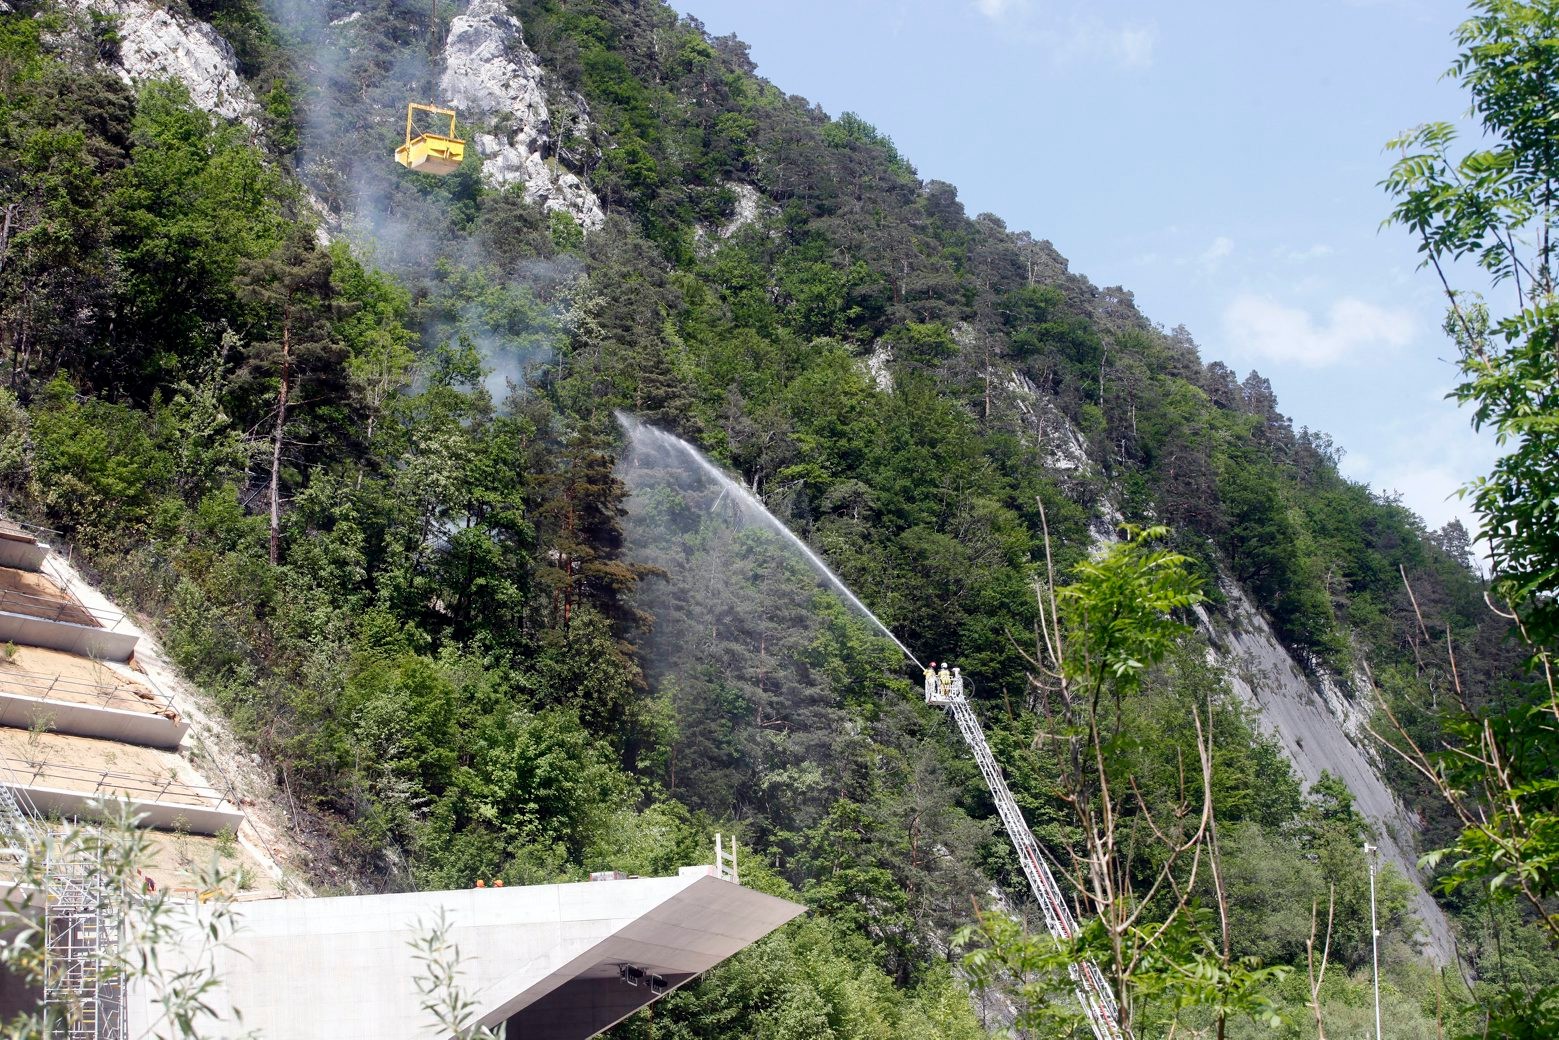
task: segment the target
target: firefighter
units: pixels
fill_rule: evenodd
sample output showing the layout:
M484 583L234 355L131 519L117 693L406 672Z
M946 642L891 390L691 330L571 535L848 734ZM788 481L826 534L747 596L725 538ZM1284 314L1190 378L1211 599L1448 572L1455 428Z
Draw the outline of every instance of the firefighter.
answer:
M948 663L944 661L941 666L938 675L939 686L942 696L946 697L951 696L952 690L952 677Z
M925 695L929 698L935 695L936 691L936 661L931 661L929 665L924 670L924 689Z
M964 681L959 668L955 666L952 670L953 674L952 683L952 694L954 698L962 698L964 693Z

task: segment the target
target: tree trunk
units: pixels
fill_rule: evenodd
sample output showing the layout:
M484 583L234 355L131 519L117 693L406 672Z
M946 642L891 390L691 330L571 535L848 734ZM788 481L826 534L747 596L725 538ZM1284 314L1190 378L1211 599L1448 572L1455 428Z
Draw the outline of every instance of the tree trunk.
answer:
M14 214L20 204L16 203L5 205L3 221L3 226L0 226L0 271L3 271L7 252Z
M283 319L281 376L277 402L277 412L273 438L273 448L270 475L270 523L269 556L271 565L277 565L279 556L279 474L287 413L290 376L290 309Z

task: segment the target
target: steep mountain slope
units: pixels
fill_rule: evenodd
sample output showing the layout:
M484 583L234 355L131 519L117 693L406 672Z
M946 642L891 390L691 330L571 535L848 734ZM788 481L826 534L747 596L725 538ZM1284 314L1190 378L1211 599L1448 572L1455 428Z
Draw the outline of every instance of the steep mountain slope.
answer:
M1407 878L1418 878L1417 859L1421 850L1420 823L1381 775L1378 746L1369 741L1361 726L1363 708L1352 690L1368 689L1368 676L1355 676L1347 688L1328 675L1307 675L1272 633L1271 628L1241 589L1229 588L1228 620L1217 624L1203 613L1202 619L1220 667L1236 694L1257 712L1263 726L1274 733L1305 784L1314 785L1327 773L1343 781L1353 795L1359 812L1369 821L1387 860ZM1422 883L1412 889L1413 909L1423 926L1423 950L1439 966L1456 964L1455 938L1450 921Z
M1036 731L1028 661L1045 527L1063 573L1127 523L1165 523L1208 580L1207 645L1192 643L1153 683L1120 768L1173 772L1188 704L1218 704L1221 819L1247 879L1279 877L1283 913L1251 914L1238 952L1299 964L1312 899L1359 897L1371 825L1410 876L1415 838L1390 789L1356 723L1374 710L1361 665L1406 703L1429 690L1404 571L1434 629L1477 643L1476 695L1495 697L1511 669L1456 530L1430 533L1405 509L1341 478L1327 437L1290 428L1267 381L1202 362L1188 333L1152 326L1123 289L1096 289L1044 242L963 210L951 185L921 182L893 145L858 116L830 117L757 77L740 41L712 38L662 5L539 0L428 11L389 3L255 6L230 0L194 8L233 41L233 65L171 67L114 50L111 36L212 32L187 17L116 5L119 28L37 7L6 16L1 183L19 202L0 280L0 340L9 360L1 477L10 500L73 532L125 594L166 620L169 648L304 804L307 826L343 850L330 880L380 886L463 884L474 875L538 881L609 865L648 873L732 824L763 861L754 878L804 895L817 918L667 1006L673 1036L796 1035L869 1006L903 1035L968 1035L973 1026L944 959L945 936L994 882L1023 888L972 767L941 718L917 708L896 656L771 547L729 531L697 490L625 488L616 475L619 407L687 437L712 453L820 552L913 649L963 663L1035 830L1058 849L1073 840ZM476 146L465 168L436 182L390 163L409 100L458 100ZM1387 957L1411 1017L1416 974L1409 901L1427 921L1432 958L1448 961L1447 926L1425 894L1386 887ZM259 109L252 126L222 109L236 68ZM1336 947L1348 967L1361 965L1369 938L1351 924ZM143 78L138 96L121 86L121 67Z

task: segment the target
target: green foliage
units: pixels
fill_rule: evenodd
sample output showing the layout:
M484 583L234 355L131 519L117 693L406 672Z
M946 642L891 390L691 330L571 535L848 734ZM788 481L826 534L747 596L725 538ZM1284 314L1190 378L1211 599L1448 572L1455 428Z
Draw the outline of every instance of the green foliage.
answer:
M79 402L66 382L58 379L47 388L45 406L34 414L31 426L37 449L33 461L45 507L62 522L74 527L116 528L147 522L159 495L165 490L173 471L168 456L154 446L146 415L131 408L95 401Z
M123 269L124 329L119 333L154 379L164 379L209 356L220 341L222 329L241 327L242 302L234 288L240 267L270 253L283 231L279 204L292 190L241 136L240 128L217 124L191 105L187 89L171 83L151 82L141 90L132 129L132 160L114 191L115 239Z
M1559 640L1559 543L1554 536L1559 489L1552 462L1559 450L1559 382L1551 363L1559 332L1552 258L1555 129L1548 113L1551 83L1558 67L1559 6L1550 1L1482 0L1455 33L1461 52L1447 73L1465 88L1484 136L1482 146L1455 159L1456 130L1448 123L1426 123L1389 143L1400 154L1383 186L1396 202L1388 221L1406 227L1418 238L1425 265L1434 267L1450 304L1445 330L1458 348L1462 379L1452 396L1471 408L1474 428L1491 428L1504 451L1490 474L1466 488L1481 519L1480 534L1489 547L1493 593L1511 612L1537 681L1492 703L1474 702L1462 690L1456 662L1457 702L1443 721L1443 753L1427 755L1411 744L1402 754L1438 787L1461 827L1452 844L1427 858L1444 869L1439 882L1446 891L1483 892L1496 901L1519 895L1554 943L1559 943L1559 920L1551 909L1559 888L1559 786L1552 778L1559 755L1552 657ZM1505 976L1492 998L1490 1014L1472 1030L1502 1036L1539 1035L1554 1028L1554 990ZM1494 322L1480 294L1454 289L1447 268L1463 258L1472 258L1495 286L1514 289L1507 317ZM1399 737L1411 736L1394 715Z
M699 983L671 995L650 1013L641 1013L611 1034L624 1040L778 1040L817 1040L881 1040L909 1036L946 1040L969 1040L986 1035L976 1020L960 987L943 965L910 991L898 989L869 966L870 954L858 936L828 920L809 916L714 969Z
M1101 558L1078 564L1072 582L1057 590L1067 637L1062 665L1068 677L1090 691L1111 690L1118 699L1137 692L1145 671L1164 657L1187 629L1171 615L1202 601L1198 580L1186 570L1187 557L1152 545L1167 534L1167 528L1127 529L1125 540L1114 545Z
M1449 892L1465 886L1485 886L1500 893L1530 892L1545 900L1559 894L1559 782L1554 775L1559 766L1559 745L1551 703L1534 703L1495 715L1450 717L1444 724L1451 748L1489 747L1499 755L1501 775L1498 787L1504 798L1485 823L1465 829L1453 847L1437 851L1428 858L1430 863L1448 867L1440 882ZM1457 791L1479 791L1487 788L1490 764L1450 750L1434 759L1446 783Z
M1401 155L1383 185L1397 203L1389 220L1409 228L1419 239L1425 262L1438 270L1452 305L1447 328L1460 351L1463 380L1454 393L1459 402L1472 405L1475 428L1492 427L1500 444L1510 446L1490 474L1468 488L1484 523L1500 597L1522 612L1534 641L1543 646L1559 638L1559 611L1552 594L1559 584L1559 547L1553 540L1559 491L1548 464L1559 444L1559 386L1549 364L1559 320L1554 311L1550 237L1556 218L1547 202L1554 174L1554 129L1546 115L1548 85L1559 67L1552 41L1559 22L1559 6L1547 1L1492 0L1473 5L1475 13L1456 32L1462 52L1447 72L1464 86L1489 144L1456 160L1449 154L1457 135L1449 123L1426 124L1389 143ZM1471 256L1497 286L1509 282L1517 292L1512 315L1491 325L1487 309L1471 294L1454 292L1445 277L1441 262ZM1521 251L1525 242L1536 242L1529 256Z
M1262 967L1254 957L1231 961L1222 956L1208 937L1213 931L1210 910L1176 917L1172 923L1143 926L1131 946L1146 951L1133 973L1134 998L1140 1003L1135 1027L1140 1033L1174 1031L1186 1024L1181 1017L1193 1009L1223 1020L1246 1018L1273 1029L1285 1021L1271 990L1292 970L1285 966ZM1063 996L1072 966L1108 958L1111 945L1098 918L1082 929L1076 940L1065 943L1026 931L1007 914L987 913L955 935L954 944L971 949L962 960L978 988L998 987L1017 995L1021 1003L1014 1025L1046 1036L1082 1027L1081 1009Z
M1548 902L1559 892L1559 817L1555 817L1555 696L1549 663L1559 637L1559 611L1553 600L1559 585L1559 545L1554 536L1559 489L1551 463L1559 446L1559 384L1551 364L1559 318L1555 313L1551 253L1554 129L1546 113L1548 87L1555 70L1554 34L1559 33L1559 5L1501 0L1474 4L1474 13L1456 32L1462 51L1448 72L1465 88L1488 143L1458 159L1450 155L1457 134L1448 123L1427 124L1390 142L1401 154L1383 185L1396 202L1389 221L1406 226L1419 238L1425 264L1434 266L1451 304L1445 328L1459 349L1463 379L1453 396L1471 406L1474 427L1492 427L1505 451L1490 475L1468 486L1490 552L1494 592L1515 614L1520 635L1534 655L1532 664L1548 681L1515 703L1484 710L1466 703L1446 724L1451 752L1437 757L1431 767L1465 825L1453 848L1435 855L1450 865L1442 882L1450 890L1475 884L1521 892L1559 940ZM1452 289L1444 267L1462 257L1473 257L1494 284L1514 287L1516 305L1509 317L1494 323L1480 296ZM1466 796L1484 803L1471 809Z
M192 7L234 42L272 151L310 155L310 189L328 206L357 215L326 250L288 170L167 82L130 91L98 64L114 27L76 23L56 13L0 15L0 190L19 205L0 277L0 485L12 510L65 529L115 593L155 620L168 649L270 765L301 817L342 851L334 882L394 888L576 879L592 868L661 874L706 858L711 831L739 832L748 883L810 903L811 915L620 1028L622 1036L983 1036L942 944L992 882L1024 887L973 766L943 722L915 704L892 648L766 534L723 526L717 492L624 483L613 408L688 436L772 505L915 650L962 664L1025 813L1060 856L1085 841L1059 783L1058 743L1035 740L1040 700L1017 642L1035 630L1044 512L1062 573L1069 670L1101 689L1110 782L1141 789L1125 818L1196 819L1202 800L1180 781L1206 727L1233 920L1227 951L1199 912L1169 923L1149 1002L1193 1029L1222 1012L1234 1034L1270 999L1306 1000L1276 969L1300 959L1308 906L1331 886L1357 919L1360 821L1330 784L1305 801L1280 751L1236 704L1184 627L1187 609L1232 575L1317 671L1366 658L1406 696L1422 689L1398 567L1413 575L1422 601L1491 644L1463 542L1341 478L1325 436L1290 429L1266 380L1204 365L1184 330L1166 334L1072 275L1048 244L964 211L951 184L921 183L889 139L853 114L832 120L756 77L744 46L654 3L518 0L527 40L555 76L552 163L587 182L611 215L598 230L481 181L476 160L446 179L412 176L385 160L404 115L405 69L420 66L426 29L373 4L308 61L252 0L201 0ZM1428 992L1408 968L1411 924L1390 878L1382 881L1402 1008ZM1133 524L1174 526L1090 562L1090 529L1106 500ZM1338 955L1356 964L1361 934L1351 925L1337 936ZM1138 883L1162 863L1133 852L1123 871ZM1333 1002L1344 1016L1360 989L1345 978ZM1192 887L1200 906L1216 899L1204 873ZM1493 653L1479 690L1507 674ZM276 469L274 560L267 527ZM1151 900L1140 928L1166 924Z

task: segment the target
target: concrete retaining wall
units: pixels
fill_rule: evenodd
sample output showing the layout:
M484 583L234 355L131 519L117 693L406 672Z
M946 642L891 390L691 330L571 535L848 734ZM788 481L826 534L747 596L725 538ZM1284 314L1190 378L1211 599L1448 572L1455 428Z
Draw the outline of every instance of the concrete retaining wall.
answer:
M124 662L130 660L139 637L134 633L108 631L101 628L45 619L0 610L0 642L10 642L59 650L98 660Z
M189 728L188 723L174 721L160 715L57 700L48 700L0 693L0 726L28 729L37 724L52 732L104 739L156 748L177 749Z
M0 537L0 566L13 568L24 571L37 572L41 570L42 563L50 551L48 546L35 542L28 542L6 537Z
M131 799L130 804L135 815L140 817L140 827L205 835L216 835L226 830L236 833L245 818L241 812L219 807L207 807L149 802ZM51 787L6 783L21 800L29 801L41 814L87 818L92 817L92 802L104 800L105 795Z

